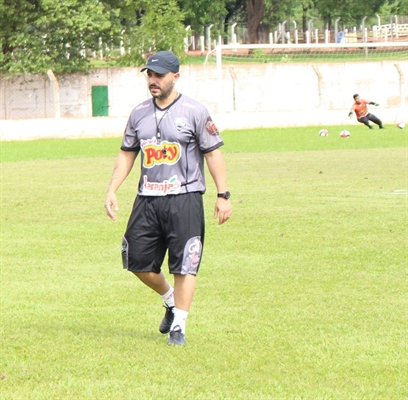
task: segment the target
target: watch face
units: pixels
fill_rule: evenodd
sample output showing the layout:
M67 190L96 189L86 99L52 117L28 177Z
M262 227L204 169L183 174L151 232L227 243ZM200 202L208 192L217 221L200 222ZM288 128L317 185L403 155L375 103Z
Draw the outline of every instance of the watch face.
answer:
M221 198L229 199L230 197L230 193L228 190L227 192L218 194L218 197L223 197Z

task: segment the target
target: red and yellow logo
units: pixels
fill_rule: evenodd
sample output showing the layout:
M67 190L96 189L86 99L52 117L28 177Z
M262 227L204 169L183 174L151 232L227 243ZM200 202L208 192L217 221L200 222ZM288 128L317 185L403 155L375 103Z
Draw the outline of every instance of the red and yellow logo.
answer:
M180 158L181 154L181 150L180 145L176 143L172 143L164 141L159 144L154 143L143 146L144 158L143 165L147 168L151 168L155 166L155 165L159 165L164 163L170 165L177 163Z

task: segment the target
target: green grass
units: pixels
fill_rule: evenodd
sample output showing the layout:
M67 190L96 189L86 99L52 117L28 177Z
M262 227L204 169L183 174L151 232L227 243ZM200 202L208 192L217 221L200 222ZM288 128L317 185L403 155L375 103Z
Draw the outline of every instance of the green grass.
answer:
M408 132L389 125L385 131L374 130L370 132L364 125L324 126L324 128L329 130L329 136L323 138L317 135L321 127L309 127L239 130L235 131L229 130L222 132L222 136L225 143L224 151L231 152L250 152L322 150L328 150L401 147L408 145ZM74 140L70 139L47 139L32 141L6 142L0 142L0 161L6 162L13 161L27 161L39 159L49 160L54 159L86 157L115 156L119 150L121 142L120 136L112 138L104 138L99 140L89 139ZM342 129L348 129L351 133L351 137L346 139L340 139L339 134Z
M327 138L317 136L318 128L227 131L222 133L234 214L227 224L219 227L211 216L216 191L210 179L205 200L207 219L206 243L196 293L187 326L187 347L170 349L157 329L163 313L160 299L120 266L120 241L135 194L138 177L137 168L119 190L119 221L111 222L103 211L104 196L121 138L1 142L1 310L0 399L8 399L202 399L363 399L406 400L408 395L407 340L407 201L408 185L407 131L388 126L386 132L350 125L351 138L341 139L333 126Z

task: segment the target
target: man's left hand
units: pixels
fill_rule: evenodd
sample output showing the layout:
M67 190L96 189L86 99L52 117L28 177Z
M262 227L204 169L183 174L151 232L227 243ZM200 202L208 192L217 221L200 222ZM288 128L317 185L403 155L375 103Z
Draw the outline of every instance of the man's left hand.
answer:
M229 199L219 198L217 198L217 199L214 210L214 218L218 218L218 224L220 225L227 221L230 217L232 214L232 208L231 203Z

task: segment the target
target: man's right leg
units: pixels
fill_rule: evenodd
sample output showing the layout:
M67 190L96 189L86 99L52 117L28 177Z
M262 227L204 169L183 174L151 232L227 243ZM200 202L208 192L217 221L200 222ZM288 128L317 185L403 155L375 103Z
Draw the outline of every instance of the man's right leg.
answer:
M158 273L151 272L147 272L139 273L133 272L144 284L152 289L160 295L165 295L171 286L167 280L162 272Z
M369 120L370 120L379 126L380 129L384 129L383 124L382 126L382 121L374 115L372 114L369 115Z
M161 296L165 303L166 312L161 322L159 327L159 331L164 334L169 332L174 319L174 290L167 280L162 272L158 273L150 272L138 273L134 273L145 285L149 287Z
M160 270L162 264L166 253L166 246L162 237L162 233L160 225L157 220L155 210L157 199L144 198L138 196L134 204L122 245L122 258L124 261L124 267L138 277L140 281L160 295L165 303L166 312L164 317L160 324L159 329L161 333L168 333L174 318L174 301L173 288L166 279L164 275Z
M369 121L368 117L364 117L357 120L359 121L359 122L364 124L365 125L370 129L374 129L372 125L369 122Z

